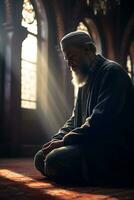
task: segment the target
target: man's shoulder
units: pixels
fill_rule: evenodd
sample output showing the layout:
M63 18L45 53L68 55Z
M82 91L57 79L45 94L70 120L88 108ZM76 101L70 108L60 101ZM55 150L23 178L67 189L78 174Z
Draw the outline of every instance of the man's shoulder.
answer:
M120 68L118 69L122 68L120 64L115 61L102 57L104 58L104 60L103 64L106 68L107 69L113 68L114 69L115 68L116 69Z
M105 77L109 76L112 77L112 76L120 78L129 82L131 81L130 77L128 75L127 71L118 63L112 60L111 60L99 55L99 58L102 59L101 68L100 66L99 73L100 77Z
M97 69L98 73L96 73L97 75L97 79L95 80L101 80L102 78L104 79L106 77L118 77L119 80L123 80L129 82L131 81L130 77L128 75L127 71L117 62L106 58L99 54L97 56L98 64L97 62L98 66Z
M115 72L121 72L126 73L125 69L118 63L114 61L109 59L105 59L104 64L103 62L102 70L106 71L105 72L109 71L110 72L114 71Z
M103 56L99 54L97 56L97 64L101 66L99 67L103 70L111 70L109 69L113 70L111 69L115 70L113 69L117 70L119 69L120 70L121 69L122 71L122 66L118 63L112 60L108 59Z
M125 83L131 85L132 85L132 81L129 76L126 70L118 63L112 60L106 59L104 63L101 71L102 73L101 72L101 77L104 77L102 78L107 77L112 78L113 76L113 80L119 79L118 80L118 81L122 81L125 85Z

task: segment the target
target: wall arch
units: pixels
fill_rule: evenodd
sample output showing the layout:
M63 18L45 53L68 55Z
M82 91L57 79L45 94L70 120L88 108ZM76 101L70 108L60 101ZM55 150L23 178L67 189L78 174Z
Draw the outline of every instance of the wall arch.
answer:
M120 59L122 64L124 68L126 68L126 64L127 56L131 42L134 38L133 36L134 34L134 14L133 14L130 19L124 33L121 46L121 54Z
M97 48L97 53L101 53L100 54L102 53L101 41L100 37L99 32L95 23L91 18L85 18L82 20L81 21L85 26L86 27L87 27L88 32L91 36L93 40L94 41Z

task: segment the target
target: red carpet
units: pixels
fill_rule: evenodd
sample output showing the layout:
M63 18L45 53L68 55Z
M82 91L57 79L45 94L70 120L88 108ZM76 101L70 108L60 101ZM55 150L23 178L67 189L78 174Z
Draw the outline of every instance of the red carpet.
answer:
M59 185L56 184L42 177L34 168L32 159L1 159L0 162L0 200L72 200L70 199L77 200L134 200L134 190L132 189L121 189L108 188L86 187L67 187Z

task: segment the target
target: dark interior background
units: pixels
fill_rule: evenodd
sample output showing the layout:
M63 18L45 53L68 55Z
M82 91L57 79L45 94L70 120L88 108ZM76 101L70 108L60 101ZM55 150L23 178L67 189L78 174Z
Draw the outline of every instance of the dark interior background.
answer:
M37 109L27 109L21 108L21 46L23 41L27 35L27 30L21 26L23 4L23 0L0 0L0 157L33 156L35 152L39 149L41 145L48 141L52 136L61 127L71 114L74 102L74 89L71 83L70 71L67 68L62 55L59 45L60 40L65 34L75 30L80 22L85 22L85 19L89 19L91 23L91 27L86 27L93 32L95 31L92 24L96 27L101 45L102 55L120 63L125 70L127 70L127 57L130 53L130 46L134 41L134 17L133 0L121 0L119 5L113 6L104 16L101 12L96 15L94 14L92 6L89 7L86 0L31 0L36 15L38 30L38 57L37 84ZM131 76L133 80L134 60L134 45L131 54L132 73ZM43 34L46 30L47 36L45 42ZM42 80L41 85L40 84L40 80ZM44 83L43 81L48 80Z

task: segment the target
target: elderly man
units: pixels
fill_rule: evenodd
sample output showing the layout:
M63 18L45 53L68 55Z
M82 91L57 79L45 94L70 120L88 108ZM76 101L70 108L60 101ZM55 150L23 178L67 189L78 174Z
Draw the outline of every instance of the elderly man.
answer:
M96 48L90 36L86 32L75 31L64 36L61 41L61 47L65 58L72 72L73 84L77 85L79 89L73 113L71 117L59 131L58 133L54 135L51 141L45 144L42 148L35 156L35 166L42 174L56 181L86 183L94 185L99 184L128 184L132 175L134 163L133 162L134 120L134 88L132 82L127 74L118 63L109 60L101 56L96 54Z

